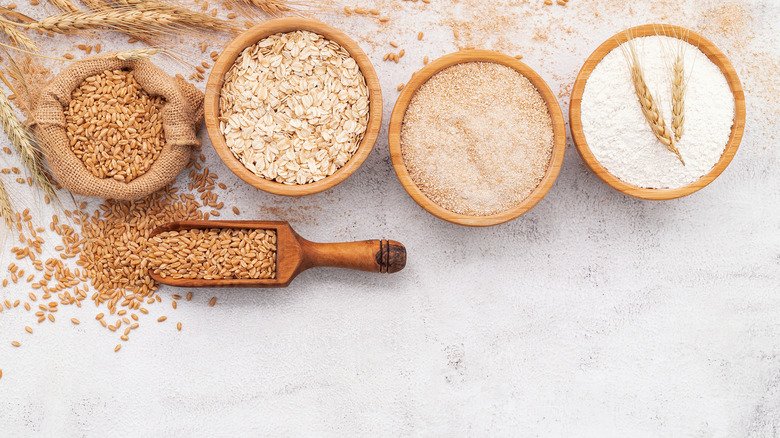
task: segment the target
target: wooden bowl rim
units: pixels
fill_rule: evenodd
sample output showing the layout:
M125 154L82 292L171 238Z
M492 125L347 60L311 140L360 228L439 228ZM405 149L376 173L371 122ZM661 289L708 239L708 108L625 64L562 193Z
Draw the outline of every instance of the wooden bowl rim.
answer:
M590 55L579 72L573 86L569 115L570 128L575 145L583 160L598 177L611 187L627 195L646 200L669 200L689 195L705 187L718 177L730 163L738 150L744 131L746 114L743 89L736 71L725 55L711 42L696 32L677 26L661 24L648 24L630 28L615 35L604 42ZM639 37L660 35L678 38L695 46L717 66L725 77L734 96L735 106L734 121L729 139L719 160L711 170L696 181L683 187L671 189L659 189L639 187L621 180L609 172L596 158L587 144L581 122L581 102L587 80L597 64L609 53L627 40L627 34Z
M515 219L530 210L546 195L558 176L564 157L566 142L565 122L557 98L542 77L531 68L514 57L495 51L470 49L451 53L438 58L413 75L398 97L392 113L388 130L391 159L396 174L407 192L417 204L436 217L455 224L477 227L497 225ZM517 71L530 80L545 101L552 120L554 139L551 157L546 173L535 189L517 206L499 213L487 216L472 216L460 214L447 210L427 198L411 179L402 157L400 139L403 119L411 99L419 88L434 75L451 66L468 62L491 62L507 66Z
M232 40L221 53L214 65L207 81L204 104L204 113L208 135L215 150L229 169L245 182L261 190L278 195L293 196L309 195L327 190L342 182L359 168L371 152L378 137L382 120L382 96L380 82L375 70L368 57L355 41L339 30L321 21L296 17L288 17L265 21L247 30ZM309 31L320 35L341 45L354 58L364 77L369 91L369 119L365 134L355 153L346 164L331 175L319 181L300 185L290 185L268 180L251 172L230 151L219 128L219 97L224 81L224 76L244 49L269 36L279 33L293 32L298 30Z

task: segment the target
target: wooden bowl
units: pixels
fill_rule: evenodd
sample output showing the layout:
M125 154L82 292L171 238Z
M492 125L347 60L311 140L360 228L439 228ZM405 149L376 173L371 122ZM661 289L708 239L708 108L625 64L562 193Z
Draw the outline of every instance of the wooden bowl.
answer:
M295 17L269 20L249 29L230 42L217 59L209 76L205 92L204 111L207 130L214 148L228 168L244 181L261 190L279 195L294 196L308 195L329 189L342 182L359 168L372 150L381 127L382 113L382 96L379 79L369 59L356 43L342 32L320 21ZM365 134L355 153L346 164L331 175L319 181L300 185L290 185L269 180L255 174L245 167L243 163L236 158L226 144L224 137L219 128L219 99L225 75L241 52L246 48L269 36L279 33L295 32L300 30L309 31L318 34L341 45L354 58L364 77L369 91L369 118Z
M566 136L564 119L556 97L541 77L529 67L515 58L498 52L483 50L464 50L446 55L432 62L414 74L399 96L392 113L389 126L389 148L394 169L401 183L409 195L423 208L435 216L455 224L478 227L497 225L519 217L537 204L547 193L559 174L565 151ZM520 205L497 214L485 216L472 216L460 214L447 210L427 198L411 179L403 159L401 149L401 130L405 113L414 94L429 78L441 71L454 65L469 62L491 62L504 65L517 71L530 80L546 102L552 121L554 136L553 150L547 171L539 184Z
M570 127L576 147L585 162L596 175L613 188L625 194L642 199L655 200L668 200L688 195L701 189L718 177L728 165L736 153L743 135L745 122L745 106L744 93L736 71L723 53L711 42L695 32L676 26L651 24L639 26L617 34L600 45L586 61L575 80L570 107ZM719 160L711 171L696 181L686 186L672 189L656 189L639 187L620 180L599 163L587 144L581 121L581 102L587 80L595 67L606 55L621 44L627 41L627 33L639 37L660 35L679 38L695 46L711 60L721 71L725 77L734 96L735 104L735 116L729 140Z

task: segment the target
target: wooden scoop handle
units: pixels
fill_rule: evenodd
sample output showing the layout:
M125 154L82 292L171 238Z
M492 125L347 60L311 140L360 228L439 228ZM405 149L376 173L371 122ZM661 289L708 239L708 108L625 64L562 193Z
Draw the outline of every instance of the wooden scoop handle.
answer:
M401 243L391 240L372 240L342 243L314 243L301 238L305 268L318 267L337 267L379 273L394 273L404 269L406 262L406 249Z

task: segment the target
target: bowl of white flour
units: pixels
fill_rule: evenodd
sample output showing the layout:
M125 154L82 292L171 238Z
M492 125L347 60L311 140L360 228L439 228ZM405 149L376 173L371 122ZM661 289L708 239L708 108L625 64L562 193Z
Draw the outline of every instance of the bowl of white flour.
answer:
M664 25L644 25L619 33L602 44L588 59L578 75L573 88L570 116L572 134L579 153L591 170L610 186L626 194L643 199L663 200L686 196L706 186L722 173L736 153L744 130L745 116L744 94L736 72L725 56L713 44L694 32L679 27Z

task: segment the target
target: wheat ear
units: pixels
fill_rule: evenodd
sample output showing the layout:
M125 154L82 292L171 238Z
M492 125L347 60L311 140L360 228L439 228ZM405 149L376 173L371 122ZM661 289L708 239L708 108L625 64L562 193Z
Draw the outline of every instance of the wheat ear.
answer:
M33 52L37 52L38 48L36 44L23 32L17 28L5 22L0 22L0 30L8 37L11 42L17 46Z
M14 228L14 219L15 215L9 193L2 179L0 179L0 217L8 228L12 231Z
M308 10L311 6L311 2L303 2L296 0L232 0L232 3L241 6L249 6L260 11L267 16L272 17L278 17L287 14L299 14L304 7Z
M146 48L133 49L119 52L107 53L80 60L79 62L87 61L97 59L103 59L114 58L127 61L133 61L148 58L159 53L164 52L164 49L159 47L148 47Z
M657 139L685 165L685 163L679 151L676 147L673 135L665 123L662 113L646 83L637 52L633 44L633 41L629 40L624 44L628 47L622 50L627 50L626 56L629 66L632 82L634 86L635 93L639 101L642 112Z
M173 15L158 11L145 11L117 9L115 10L103 10L92 12L74 12L51 16L32 23L15 23L5 20L5 22L20 27L63 34L73 33L77 31L104 28L126 31L138 32L151 35L164 34L174 31L181 33L181 24L179 18Z
M239 26L231 22L217 18L202 12L195 11L153 0L115 0L116 5L142 11L157 11L176 16L181 20L182 24L193 27L231 33L237 33L241 31Z
M49 0L49 2L63 13L74 12L78 12L79 8L75 4L69 0Z
M684 132L685 112L685 92L686 87L683 55L681 50L679 50L672 67L673 71L672 90L672 130L675 137L675 141L679 141Z
M25 127L17 117L8 98L2 90L0 90L0 123L19 156L24 166L27 170L34 184L42 190L50 199L55 200L59 199L52 183L46 175L44 170L39 151L35 145L33 138Z
M89 10L96 11L102 11L112 9L111 5L108 1L104 0L80 0L85 4Z

